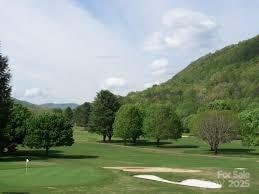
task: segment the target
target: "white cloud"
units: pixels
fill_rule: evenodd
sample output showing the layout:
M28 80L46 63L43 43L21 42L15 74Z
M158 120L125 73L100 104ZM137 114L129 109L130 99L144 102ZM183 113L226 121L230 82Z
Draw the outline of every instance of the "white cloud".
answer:
M144 44L144 49L150 51L170 49L182 49L201 48L205 48L209 47L212 41L214 41L214 37L217 27L217 25L214 19L202 13L185 9L172 9L164 14L162 18L162 25L161 30L153 33L149 36Z
M152 71L151 74L155 76L160 76L165 75L168 71L168 64L169 66L168 59L166 58L161 58L156 60L155 60L149 65Z
M152 75L157 76L161 76L166 74L167 73L167 69L165 68L161 68L163 69L156 70L151 72Z
M105 78L114 73L127 76L131 85L127 90L132 90L140 83L144 82L142 73L146 67L138 64L144 64L145 59L139 53L135 47L118 33L118 31L98 20L84 8L80 6L78 2L70 0L58 1L47 0L38 2L32 0L22 1L18 1L0 0L0 23L4 23L5 27L0 29L1 44L3 53L9 57L13 76L12 83L16 88L15 96L24 100L24 91L28 88L32 88L36 85L39 88L47 88L52 92L48 99L44 97L32 99L28 97L25 99L35 103L43 103L48 101L57 102L76 102L81 103L85 101L91 101L100 87L99 83ZM121 86L123 81L118 81ZM108 86L113 85L108 82Z
M46 91L39 88L29 88L31 89L26 89L24 95L24 97L31 98L43 97L47 97L48 95L48 93Z
M154 60L150 65L151 69L156 70L163 68L166 68L168 65L168 59L166 58L159 58L161 59Z
M103 86L101 87L109 89L116 88L120 88L125 86L126 84L126 80L124 78L120 77L109 77L111 78L107 78L104 82Z

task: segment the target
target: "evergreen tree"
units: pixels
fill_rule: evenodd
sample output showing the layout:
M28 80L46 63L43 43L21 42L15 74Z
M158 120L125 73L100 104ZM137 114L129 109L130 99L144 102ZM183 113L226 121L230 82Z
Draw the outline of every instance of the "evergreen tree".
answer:
M64 114L63 112L65 118L71 123L73 123L73 112L71 108L69 107L68 107L64 110Z
M90 114L89 127L89 131L93 131L103 135L103 141L106 141L106 137L108 136L110 142L113 134L112 126L114 122L115 117L115 113L116 113L120 106L120 104L118 98L108 90L101 90L97 95L92 105L92 109Z
M76 125L79 126L84 127L86 128L88 124L90 112L91 106L89 102L85 102L85 103L77 107L74 111L74 120Z
M4 129L5 129L8 119L10 112L12 101L10 96L11 94L11 89L10 82L11 76L10 71L8 65L8 61L7 57L2 56L1 52L0 55L0 153L6 145L6 133Z

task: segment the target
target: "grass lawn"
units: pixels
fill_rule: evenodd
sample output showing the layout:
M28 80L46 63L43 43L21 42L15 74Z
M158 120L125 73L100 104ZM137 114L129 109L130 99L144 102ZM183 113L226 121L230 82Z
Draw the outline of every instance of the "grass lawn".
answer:
M154 143L141 140L137 146L131 145L123 146L120 140L116 139L111 143L97 143L102 138L97 135L88 133L79 129L75 129L74 136L76 141L74 145L70 147L51 148L49 158L44 156L44 150L32 150L20 149L15 156L4 156L0 157L0 193L20 194L35 193L116 193L175 193L190 193L194 194L199 193L252 193L257 194L259 190L259 147L251 151L241 145L239 141L234 142L222 145L218 157L209 152L207 145L194 137L186 137L176 141L164 141L160 148L156 148ZM180 181L190 178L194 178L207 180L218 182L217 171L232 172L237 168L246 168L250 175L249 182L250 186L243 188L229 186L238 186L239 180L234 183L229 180L225 180L222 189L202 189L138 179L133 177L134 173L131 173L108 169L102 169L106 166L149 166L181 168L192 169L199 169L204 170L200 173L149 173L174 181ZM25 171L25 159L27 155L30 160L30 166L27 173Z

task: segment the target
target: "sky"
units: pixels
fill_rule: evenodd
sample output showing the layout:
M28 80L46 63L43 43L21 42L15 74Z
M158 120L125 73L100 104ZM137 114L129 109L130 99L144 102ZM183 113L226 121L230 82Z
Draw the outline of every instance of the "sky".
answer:
M0 0L0 31L1 53L8 56L12 75L12 95L16 98L38 104L49 102L60 103L76 102L80 104L86 101L92 101L99 90L107 89L119 95L125 95L129 92L143 90L155 84L161 83L171 78L190 63L203 55L221 48L255 36L259 33L259 0L219 0L215 1L197 0L68 0Z

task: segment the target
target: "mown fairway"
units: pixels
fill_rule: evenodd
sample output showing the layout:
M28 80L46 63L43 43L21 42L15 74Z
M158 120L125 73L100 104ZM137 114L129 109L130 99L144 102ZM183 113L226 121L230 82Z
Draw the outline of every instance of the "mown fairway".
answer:
M258 193L259 187L259 149L250 152L238 142L223 145L218 157L208 153L207 145L192 137L183 138L176 142L166 142L159 148L154 147L153 143L143 141L137 146L123 146L118 140L111 144L105 144L96 142L101 138L96 135L82 131L76 130L74 135L76 142L72 147L54 148L50 151L49 159L44 156L44 151L32 150L21 150L17 152L17 156L8 156L0 157L0 192L5 193L193 193ZM185 173L151 173L170 180L179 181L189 178L194 178L214 181L218 181L217 176L217 171L222 170L227 172L231 172L236 168L247 168L250 175L250 187L246 188L230 188L228 182L225 183L222 189L211 190L180 186L144 180L142 180L132 177L133 173L128 173L115 170L103 169L106 166L148 166L167 167L191 169L200 169L204 172L195 174ZM30 167L25 174L25 159L28 154L30 160Z

